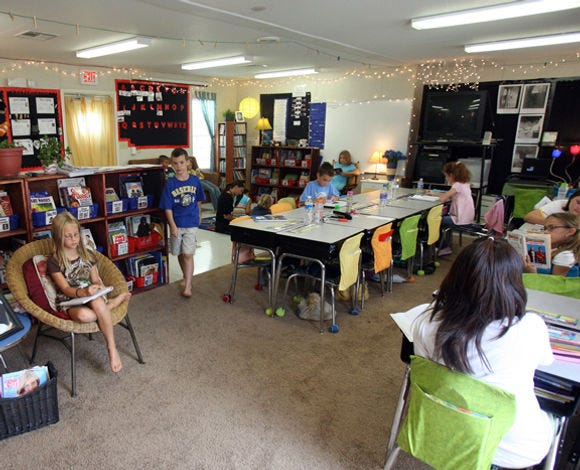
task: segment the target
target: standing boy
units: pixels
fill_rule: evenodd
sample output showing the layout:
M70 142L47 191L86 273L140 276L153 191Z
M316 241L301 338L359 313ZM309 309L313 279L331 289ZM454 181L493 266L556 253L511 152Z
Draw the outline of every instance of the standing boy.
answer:
M321 198L334 201L339 200L340 194L331 182L334 175L334 169L330 163L325 162L320 165L317 174L317 179L308 183L301 195L299 201L301 202L305 202L309 196L314 200Z
M192 296L192 280L194 269L193 257L196 247L196 235L200 222L202 202L206 199L198 177L189 173L187 167L188 155L184 149L176 148L171 152L171 163L176 175L167 180L161 195L160 208L165 210L166 217L170 228L170 253L177 256L183 275L183 287L182 296L188 298Z

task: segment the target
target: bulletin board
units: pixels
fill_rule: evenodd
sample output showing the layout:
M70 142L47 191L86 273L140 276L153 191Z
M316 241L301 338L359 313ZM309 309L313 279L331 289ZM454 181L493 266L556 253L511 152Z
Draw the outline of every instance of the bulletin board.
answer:
M189 86L147 81L125 80L116 80L117 118L119 140L127 142L130 147L143 148L164 148L189 147L189 105L190 97Z
M310 107L311 93L309 92L298 94L287 93L277 94L260 94L260 111L262 117L267 117L275 129L283 125L282 133L285 137L285 140L292 140L307 139L309 131ZM275 108L275 103L281 99L286 102L284 115L276 115Z
M60 103L60 91L49 89L7 88L0 88L0 112L3 116L3 122L0 126L0 140L7 139L24 148L22 168L41 166L37 156L41 138L45 136L55 136L63 141L62 122L62 115Z

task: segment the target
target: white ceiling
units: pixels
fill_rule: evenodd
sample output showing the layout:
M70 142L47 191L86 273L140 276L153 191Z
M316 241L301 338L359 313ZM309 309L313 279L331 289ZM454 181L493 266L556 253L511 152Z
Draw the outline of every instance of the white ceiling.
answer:
M450 11L506 2L490 0L447 1L443 0L229 0L3 0L0 4L0 61L19 59L41 60L74 65L136 68L149 73L184 74L196 77L252 78L256 72L307 67L315 67L327 72L342 72L362 68L373 69L468 56L463 51L464 44L580 30L580 8L560 13L439 30L415 31L408 25L411 18ZM493 58L500 63L514 64L546 61L563 57L577 57L580 45L573 44L482 55L477 57ZM76 59L75 50L129 38L136 35L153 37L153 44L149 48L93 59ZM231 56L241 54L254 56L255 60L250 64L188 72L183 72L179 65L184 62ZM43 41L17 37L21 33L28 30L56 35L53 39ZM257 38L277 36L279 43L257 44ZM253 11L257 7L263 7L263 11Z

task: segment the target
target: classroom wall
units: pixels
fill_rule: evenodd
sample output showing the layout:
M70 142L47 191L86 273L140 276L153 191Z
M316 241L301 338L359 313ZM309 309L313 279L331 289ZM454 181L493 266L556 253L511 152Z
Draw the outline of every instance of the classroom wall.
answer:
M236 109L243 98L249 96L259 99L260 93L287 93L296 90L309 91L312 95L312 102L326 102L331 110L330 117L338 126L327 126L325 139L329 150L327 159L336 158L329 152L334 152L343 145L356 145L355 137L350 136L352 144L342 141L346 129L358 129L355 135L363 142L376 142L380 145L390 146L390 129L398 129L393 146L400 145L406 133L411 144L408 149L410 155L415 155L412 143L416 137L422 85L426 75L419 73L419 67L414 74L407 72L379 78L368 78L364 76L326 73L301 78L263 81L254 80L242 81L235 86L229 81L203 90L217 92L217 120L221 120L222 112L228 108ZM78 67L62 67L58 72L53 70L54 66L43 66L35 65L12 69L9 62L0 61L0 86L8 86L8 78L26 78L35 82L35 88L59 88L62 94L93 94L114 96L114 80L133 78L127 75L111 73L100 77L98 86L81 86L77 78L63 73L78 72ZM483 81L520 80L551 77L575 77L579 75L579 67L577 62L497 66L493 64L479 67L474 78ZM117 142L118 164L125 164L129 159L155 157L160 153L154 149L138 150L133 155L125 142ZM248 145L257 145L258 133L254 128L260 115L248 121ZM179 75L165 76L155 73L155 77L171 82L171 80L202 81L206 79L189 75ZM395 111L400 109L397 100L411 103L410 117L405 109L402 115ZM450 64L448 77L453 77L454 65ZM363 162L363 156L369 149L363 148L359 159ZM440 68L438 72L440 77L445 77L446 71ZM381 125L375 126L377 122L382 122L385 132L381 134ZM408 122L408 128L403 124Z

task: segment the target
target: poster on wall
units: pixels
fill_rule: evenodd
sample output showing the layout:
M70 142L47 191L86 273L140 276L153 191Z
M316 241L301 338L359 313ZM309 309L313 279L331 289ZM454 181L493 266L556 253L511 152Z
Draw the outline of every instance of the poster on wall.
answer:
M535 83L533 84L526 84L524 87L523 95L520 113L544 113L546 108L550 87L550 83Z
M515 143L538 143L540 139L544 117L543 115L525 114L519 114Z
M523 85L519 84L513 85L500 85L498 91L497 114L517 114L519 111Z
M0 135L0 141L7 139L24 148L22 168L39 167L41 162L36 158L40 144L40 138L47 136L55 136L63 139L61 110L60 105L60 91L51 89L5 88L0 88L0 127L2 131Z
M139 148L164 148L189 147L189 103L190 97L189 86L183 85L147 81L125 80L116 80L117 120L119 139L127 142L129 146Z
M511 170L512 173L521 173L523 166L524 159L537 158L538 152L538 145L518 145L517 143L514 147L512 159Z

